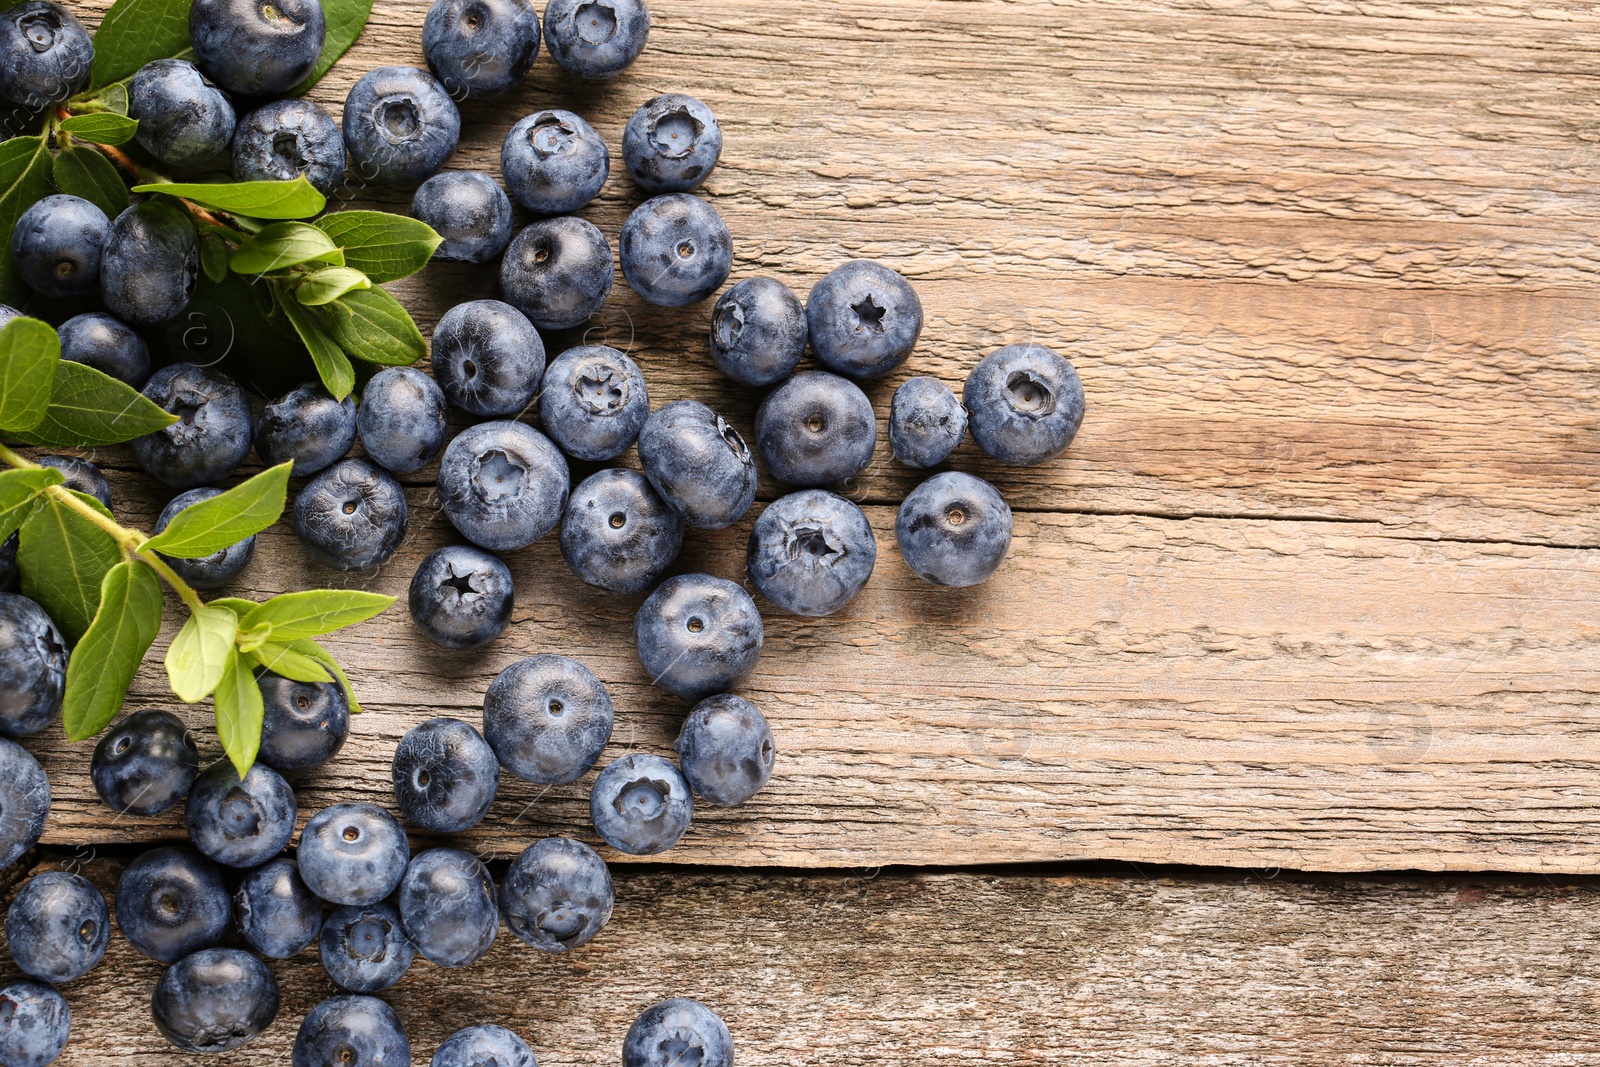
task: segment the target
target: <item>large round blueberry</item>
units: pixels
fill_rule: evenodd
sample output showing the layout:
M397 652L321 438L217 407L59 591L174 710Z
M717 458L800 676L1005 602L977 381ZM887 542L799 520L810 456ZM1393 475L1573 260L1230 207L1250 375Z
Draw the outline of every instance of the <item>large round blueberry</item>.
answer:
M170 712L151 709L130 714L102 737L95 748L90 769L91 779L102 801L116 813L149 816L169 810L187 795L198 774L199 760L196 744L183 722Z
M299 682L264 670L256 678L263 697L264 709L258 760L279 771L287 773L310 769L326 763L340 750L349 733L349 702L342 684L336 680L324 682Z
M444 239L434 254L435 259L484 264L500 256L511 239L512 215L510 200L492 176L478 171L448 171L431 176L414 193L411 215L430 226ZM475 4L485 0L470 0Z
M775 755L772 733L766 720L754 704L734 694L717 694L698 702L686 718L675 743L682 772L696 795L718 806L735 806L746 802L768 783L772 773Z
M608 177L610 157L606 144L589 123L570 111L551 109L530 114L514 125L503 140L500 169L511 195L525 208L539 214L554 215L572 213L596 198Z
M150 356L147 344L133 329L113 316L100 312L87 312L69 318L58 329L62 359L78 362L107 374L137 389L142 388L149 376Z
M691 701L729 690L752 672L759 658L764 636L763 621L750 595L734 582L704 574L684 574L666 580L653 592L636 613L634 631L639 658L656 686Z
M617 349L599 345L587 345L567 350L549 365L538 401L539 416L545 431L569 457L587 461L605 461L619 456L633 444L649 413L649 400L644 377L636 363Z
M415 950L405 933L397 909L386 900L366 905L345 905L334 909L325 920L319 939L319 953L325 969L336 984L353 993L373 993L388 988L400 979L414 960Z
M683 522L676 512L665 504L642 473L625 468L598 471L572 491L561 525L560 542L564 558L575 573L588 584L616 593L639 593L652 586L677 556L683 541Z
M719 213L709 203L684 193L660 195L638 206L624 223L619 242L621 268L630 286L647 302L668 307L684 307L706 299L724 283L732 267L732 239Z
M168 968L156 985L150 1010L158 1030L175 1047L189 1051L216 1053L242 1047L260 1034L275 1019L279 1005L279 990L273 975L259 958L237 948L209 948L188 955Z
M287 858L278 858L245 873L234 895L235 918L238 928L254 950L270 958L291 958L316 940L322 926L323 902L312 893L300 876L295 861Z
M51 800L49 781L37 760L19 743L0 737L0 869L8 867L36 844L43 831Z
M677 843L690 825L693 805L689 787L677 766L663 757L644 754L631 754L620 758L606 767L597 777L591 791L590 808L595 830L610 847L631 855L654 855L665 851Z
M497 792L500 769L492 749L472 726L454 718L436 717L411 728L397 745L392 763L392 781L398 807L406 820L422 828L439 833L459 833L477 824L485 816Z
M510 570L502 560L471 545L449 545L432 553L422 561L409 587L408 608L413 622L431 644L447 649L466 650L480 647L500 636L510 621L514 605L514 588Z
M1026 343L1002 347L980 361L968 376L963 395L973 438L986 453L1003 463L1018 466L1035 466L1060 455L1070 444L1080 427L1086 407L1081 379L1069 362L1053 351L1038 344Z
M755 459L741 436L721 416L699 401L677 400L660 407L647 420L638 438L638 451L643 471L664 501L681 515L686 525L699 529L722 529L738 521L753 503L758 483Z
M110 914L103 895L88 880L77 874L56 870L37 874L22 888L6 912L5 925L9 951L19 968L29 976L56 984L72 981L88 973L101 960L109 942Z
M42 0L30 0L0 12L0 54L7 58L0 66L0 96L32 111L64 102L86 82L90 76L94 52L90 34L78 19L61 6Z
M62 705L69 655L64 638L46 612L31 600L16 594L0 593L0 734L23 736L40 732L58 719Z
M89 201L73 195L55 194L40 199L27 209L17 221L11 235L12 261L25 284L43 295L58 298L82 296L94 291L99 283L103 254L112 226L103 210Z
M453 1034L438 1047L430 1063L430 1067L533 1067L537 1067L536 1059L528 1043L511 1030L495 1024L479 1024L462 1029Z
M546 354L541 337L527 318L515 308L499 300L483 299L455 305L440 318L432 337L431 360L436 381L450 403L476 416L495 418L515 417L532 406L544 374Z
M500 910L509 929L521 940L546 953L563 953L591 941L609 921L614 907L614 886L605 861L590 846L566 837L543 838L523 851L508 867L500 886Z
M288 181L302 175L324 196L330 196L345 176L346 154L342 135L335 120L320 106L304 99L294 98L270 102L244 116L237 124L233 142L231 160L232 177L237 181Z
M292 1051L291 1067L408 1067L412 1062L411 1046L398 1015L384 1000L369 996L340 995L324 999L308 1013L298 1031Z
M544 26L546 45L558 65L567 72L589 80L609 79L622 72L644 50L650 27L650 16L645 0L550 0L545 9Z
M356 174L364 180L405 187L416 186L439 171L457 145L461 128L458 107L438 81L426 72L407 66L385 66L368 72L352 87L344 107L342 133Z
M740 384L758 387L771 385L788 376L805 355L808 336L804 305L790 287L772 278L754 277L738 282L719 297L713 309L710 336L711 359L721 372Z
M906 466L919 469L932 467L944 461L961 442L967 428L967 412L950 388L936 379L924 376L911 378L900 385L893 396L889 421L889 438L894 457Z
M684 94L669 93L654 97L637 109L625 127L622 149L625 164L637 183L650 193L688 192L703 183L717 163L722 147L722 133L712 110L698 99Z
M129 103L128 116L138 121L136 136L138 143L160 162L177 170L202 166L227 150L234 135L237 117L231 100L189 61L180 59L159 59L146 64L135 73L128 85Z
M198 66L210 79L232 94L250 97L286 95L312 73L322 50L326 34L326 20L320 0L195 0L189 10L189 35Z
M921 578L940 586L963 587L984 582L999 566L1009 550L1012 536L1012 511L995 487L979 478L960 472L938 473L915 488L900 505L896 522L896 537L906 566Z
M644 1011L631 1026L624 1042L622 1059L623 1067L676 1067L680 1064L692 1063L699 1067L732 1067L734 1060L732 1039L727 1027L719 1016L704 1005L692 999L676 998L657 1003Z
M500 672L489 686L484 700L484 735L502 766L520 777L541 784L562 784L576 780L594 764L610 737L614 720L613 704L605 686L585 666L566 656L542 654L517 661Z
M254 436L255 450L268 466L293 461L295 476L310 477L346 456L355 441L357 409L354 399L348 396L342 401L335 400L319 383L305 383L267 404L256 421Z
M437 482L441 506L455 528L476 545L494 551L508 551L528 546L550 531L559 521L568 496L569 474L565 458L544 435L519 422L484 422L462 432L448 446L441 461Z
M342 803L331 806L311 818L303 829L297 852L301 876L316 896L335 904L363 905L382 900L398 885L411 855L403 827L391 813L368 803Z
M923 312L918 296L902 275L872 260L853 260L829 273L812 288L806 308L810 344L819 361L835 372L854 378L874 378L891 372L909 357L923 327Z
M428 65L450 95L459 99L489 97L505 93L526 75L536 57L541 35L538 13L528 0L434 0L424 21L422 43Z
M786 495L767 507L754 524L747 547L747 573L758 592L785 610L800 615L827 616L840 610L863 589L873 570L877 554L876 539L861 509L849 500L825 490L813 489Z
M498 932L500 918L494 883L485 865L470 853L454 848L439 848L422 852L411 861L397 893L398 910L406 933L418 953L435 964L453 969L471 964L488 952Z
M432 378L413 367L390 367L382 370L369 381L358 408L357 426L362 445L373 462L396 474L411 473L431 463L444 446L447 429L446 402L442 392Z
M249 453L252 433L250 404L242 388L222 372L190 363L175 363L152 373L143 390L144 395L168 412L179 417L176 423L132 441L133 454L141 467L167 486L181 490L214 484L228 478Z
M44 982L19 980L0 987L0 1062L10 1067L45 1067L59 1057L67 1042L70 1031L70 1012L66 1001L60 992Z
M219 944L231 926L231 902L218 867L193 848L165 847L147 851L131 862L120 877L114 899L116 922L124 937L141 953L160 962L172 963L196 951Z
M408 506L402 489L391 475L359 459L345 459L323 471L303 487L294 502L293 519L299 538L312 558L323 565L338 570L356 570L378 566L390 558L404 538L408 520Z
M111 486L103 473L95 464L77 457L64 455L44 455L36 458L37 463L60 471L64 477L63 485L67 488L95 499L109 511L114 507Z
M537 221L522 230L507 249L501 265L501 285L507 300L521 310L536 327L546 330L568 329L586 322L604 303L614 283L614 267L610 247L597 227L585 220L568 215Z
M223 758L199 775L186 800L185 825L192 843L212 860L230 867L253 867L278 854L288 843L294 832L296 807L293 790L278 772L262 763L255 763L241 780L231 761Z
M127 208L113 220L100 258L100 293L107 310L120 319L139 327L163 323L175 318L187 307L199 273L199 237L190 216L163 197L154 197Z
M757 450L768 470L780 480L794 486L819 486L836 484L855 477L870 466L877 439L877 425L871 402L859 387L844 377L821 371L803 371L790 378L767 396L757 410L755 425Z
M192 586L199 589L215 589L226 585L241 572L253 557L257 537L252 534L230 546L202 557L187 559L162 556L177 574ZM184 492L173 498L162 510L155 525L155 533L163 532L181 511L193 505L220 495L222 491L214 488L196 488Z

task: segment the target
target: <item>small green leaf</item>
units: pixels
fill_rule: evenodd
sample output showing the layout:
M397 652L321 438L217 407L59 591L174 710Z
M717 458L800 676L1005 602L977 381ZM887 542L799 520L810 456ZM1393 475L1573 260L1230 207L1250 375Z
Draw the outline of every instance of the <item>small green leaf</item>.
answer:
M214 497L194 503L178 512L163 531L147 541L143 547L170 557L197 559L222 551L270 527L282 514L286 501L287 485L293 462L286 462L259 473L241 484Z
M76 115L63 119L59 128L75 138L95 143L112 146L123 144L134 137L138 127L138 121L110 111Z
M323 48L310 75L292 91L290 95L300 95L310 89L354 43L367 21L372 7L372 0L323 0L322 4L326 26Z
M345 266L362 272L374 282L387 282L406 277L422 269L442 242L442 237L425 223L403 216L378 211L350 210L328 214L313 223L345 250Z
M324 635L377 616L395 602L393 597L357 590L310 590L280 595L260 605L239 622L243 631L264 632L268 639L281 643Z
M65 193L83 198L99 207L110 217L114 218L128 206L129 198L126 186L113 165L101 152L90 148L72 147L63 150L55 157L52 173L56 187Z
M36 469L12 469L0 471L0 542L4 541L20 528L42 505L41 495L48 486L61 484L65 477L55 468L44 467Z
M264 714L264 701L249 661L239 652L230 649L214 695L214 709L219 739L241 780L249 771L258 753Z
M67 101L67 108L75 114L112 113L127 116L131 100L125 83L115 82L98 89L91 89L80 93Z
M239 626L238 616L228 609L206 605L199 611L192 613L169 647L164 660L173 692L186 703L196 703L212 693L218 685L226 664L235 653L234 645Z
M305 683L322 683L331 681L333 676L314 658L289 646L273 642L267 642L251 652L252 658L262 667L271 672L294 681Z
M312 186L303 174L290 181L254 181L234 183L158 183L135 186L132 191L136 193L156 193L185 199L201 206L231 213L237 213L261 219L286 220L306 218L316 215L326 205L325 197Z
M246 238L231 259L230 268L237 274L258 275L313 261L341 265L344 257L336 244L321 230L314 226L298 222L279 222L266 227L257 234Z
M200 246L201 264L204 275L214 283L220 283L227 278L229 270L229 261L232 254L231 248L225 239L217 232L207 231L200 235Z
M410 315L394 297L382 288L351 291L341 298L318 309L321 322L329 336L352 358L383 365L408 365L426 355L426 344Z
M238 617L242 618L259 605L255 602L240 598L226 597L212 600L208 602L208 606L223 608L232 612Z
M60 343L55 330L41 320L17 316L0 327L0 431L26 431L38 426L46 415L55 368L60 359Z
M336 660L313 639L303 638L290 643L290 648L305 655L326 667L339 681L343 688L351 714L361 714L363 710L356 697L348 677Z
M351 291L371 289L372 282L361 272L345 267L334 267L309 275L295 287L294 293L298 303L307 306L321 306L338 299Z
M178 419L126 384L86 365L69 360L57 362L49 402L43 419L29 431L10 434L24 443L50 447L87 447L122 443L166 427Z
M71 642L76 642L90 626L98 607L102 580L107 572L122 560L117 541L88 518L53 495L45 495L38 510L21 528L17 559L23 594L43 607ZM107 517L111 515L96 499L74 492L75 499Z
M148 62L158 59L178 57L189 49L188 17L191 0L117 0L105 14L94 36L93 85L102 86L127 78Z
M78 741L95 735L111 722L121 708L128 688L159 629L163 607L161 583L150 566L136 560L120 562L107 572L101 582L99 606L93 620L71 655L66 677L63 711L64 728L69 740Z
M354 370L347 356L328 334L313 313L305 309L292 299L282 299L281 306L309 352L323 385L335 399L342 401L353 390L355 382Z

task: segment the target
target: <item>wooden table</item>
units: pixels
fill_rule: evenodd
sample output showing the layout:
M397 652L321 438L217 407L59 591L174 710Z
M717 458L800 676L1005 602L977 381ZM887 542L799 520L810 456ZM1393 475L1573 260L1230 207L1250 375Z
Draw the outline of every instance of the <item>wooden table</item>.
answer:
M1038 339L1070 356L1085 380L1090 412L1071 452L1041 469L1003 470L965 444L951 465L993 479L1016 509L1015 550L995 581L969 592L936 591L908 574L893 547L893 509L916 479L887 454L852 489L881 539L873 584L840 618L769 617L766 653L746 690L773 722L781 757L773 784L744 809L700 812L687 839L655 864L617 864L619 911L603 938L568 960L539 956L507 935L476 968L447 974L421 961L392 993L424 1062L442 1036L474 1021L506 1022L528 1033L544 1067L614 1062L629 1019L657 997L693 994L726 1015L744 1065L1159 1063L1590 1063L1600 1032L1596 794L1600 794L1600 431L1594 236L1600 217L1600 18L1590 5L1177 1L1162 3L659 1L649 49L629 75L596 90L561 77L546 57L511 99L468 106L458 166L495 170L504 130L536 106L573 107L617 149L627 115L657 91L690 91L716 109L727 148L706 189L736 238L735 278L768 273L800 289L856 255L886 260L914 280L929 317L911 364L869 390L881 414L904 376L931 373L956 386L980 355L1004 343ZM398 610L334 641L368 708L336 765L297 783L303 813L356 796L387 803L391 748L405 729L436 713L474 719L493 673L534 651L576 655L610 685L620 716L608 759L628 749L666 752L685 705L650 688L630 645L635 598L600 597L572 580L549 540L511 557L519 604L508 635L476 656L428 650ZM709 308L651 309L621 285L587 337L631 350L660 402L692 394L747 427L757 397L716 376L705 353ZM133 844L180 834L178 819L114 820L85 787L88 747L36 742L59 793L42 863L70 863L109 883ZM172 1062L142 1013L157 968L118 940L108 963L69 991L78 1035L62 1063ZM418 559L451 537L433 502L432 469L408 480L414 519L405 547L379 574L336 576L309 565L286 529L271 531L241 586L251 596L330 581L402 595ZM544 791L511 778L468 845L500 859L553 832L590 838L585 781ZM335 110L359 73L382 63L420 62L421 0L380 0L363 40L313 95ZM279 966L286 1009L268 1034L227 1063L283 1062L300 1014L334 989L308 953ZM396 289L426 328L454 301L496 292L494 269L439 265ZM740 579L748 521L690 542L681 566ZM145 523L162 503L119 450L104 450L126 518ZM602 198L583 213L612 237L640 197L617 161ZM147 670L131 704L172 706L160 677ZM404 210L408 196L366 189L357 202Z

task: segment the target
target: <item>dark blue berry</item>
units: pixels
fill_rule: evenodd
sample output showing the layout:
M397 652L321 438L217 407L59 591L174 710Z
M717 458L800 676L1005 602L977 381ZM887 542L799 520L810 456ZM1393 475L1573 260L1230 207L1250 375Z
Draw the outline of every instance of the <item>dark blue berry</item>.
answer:
M507 551L525 547L547 534L559 521L568 496L569 474L565 458L545 436L518 421L483 422L462 432L448 446L441 461L437 482L441 506L449 520L469 541L491 551Z
M750 595L731 581L703 574L686 574L667 579L652 593L636 614L634 631L638 655L653 683L668 692L691 701L732 689L755 669L765 635L761 617Z
M109 511L113 506L112 490L109 482L101 470L92 463L77 457L62 455L44 455L36 458L36 463L61 471L64 477L63 485L67 488L94 498Z
M675 998L652 1005L639 1016L630 1028L624 1042L622 1059L623 1067L678 1067L689 1064L699 1067L731 1067L734 1061L731 1035L722 1019L703 1004L691 999Z
M765 397L755 417L756 448L769 473L795 487L835 485L853 478L870 466L877 439L877 425L871 402L859 387L844 377L821 371L802 371L789 379Z
M923 313L919 298L903 276L875 261L854 260L832 271L812 288L806 308L810 344L819 361L835 372L853 378L872 378L888 374L908 358L922 330Z
M650 28L650 16L645 0L550 0L545 9L544 30L546 45L552 57L563 70L588 80L602 80L616 76L635 60L644 49Z
M653 585L677 556L683 542L683 524L678 514L665 504L642 474L625 468L599 471L573 489L561 522L560 541L563 555L571 569L586 583L612 592L629 594L641 592Z
M74 16L61 6L41 0L30 0L0 12L0 56L6 57L0 65L0 96L33 111L64 102L90 78L94 49L89 32Z
M500 909L508 928L520 939L539 950L550 953L564 953L591 941L609 921L614 907L614 886L606 864L590 846L568 838L557 837L540 840L523 851L510 865L500 885Z
M501 172L513 198L533 213L552 215L571 213L588 204L598 195L608 177L610 157L604 141L586 121L569 111L553 109L534 113L520 120L505 136L501 154Z
M99 283L104 250L110 235L111 223L102 209L89 201L72 195L56 194L40 199L27 209L17 221L11 235L11 256L18 273L29 287L48 297L63 298L82 296L94 291Z
M527 1067L537 1067L536 1059L527 1042L508 1028L491 1024L481 1024L459 1030L440 1044L431 1061L430 1067Z
M916 377L903 382L893 394L889 423L889 436L891 448L896 459L906 466L919 469L933 467L944 461L961 442L967 428L967 412L950 388L932 377Z
M109 943L110 914L103 895L88 880L77 874L56 870L37 874L22 888L6 912L5 925L9 951L17 965L26 975L56 984L72 981L86 974L99 963Z
M699 401L677 400L660 407L648 418L638 437L638 451L643 471L663 500L681 516L688 526L699 529L721 529L735 523L754 501L758 480L755 460L743 439L721 416Z
M722 149L722 133L713 112L702 101L684 94L670 93L654 97L639 108L630 119L624 131L622 150L625 164L637 183L650 193L688 192L702 184L716 165Z
M0 869L8 867L36 844L42 834L50 807L51 797L48 779L36 759L18 743L0 737Z
M258 760L285 774L325 765L340 749L349 734L349 702L343 687L336 679L325 682L299 682L264 670L256 678L265 703Z
M484 735L500 763L515 775L540 784L562 784L576 780L594 764L611 735L614 719L613 705L605 686L583 665L565 656L545 654L519 660L501 671L487 689L484 704Z
M770 780L775 756L771 727L753 703L733 694L717 694L698 702L685 720L674 746L684 775L696 795L718 806L735 806L746 802Z
M44 1067L57 1059L66 1045L70 1031L70 1012L65 998L53 987L42 982L19 980L0 987L0 1062L9 1067Z
M185 813L186 830L193 844L210 859L230 867L253 867L277 855L288 843L294 832L296 807L293 790L278 772L263 763L255 763L241 780L231 761L223 758L199 775L187 798Z
M295 860L278 858L245 873L234 896L235 920L240 931L254 950L270 958L284 959L294 956L316 940L322 926L323 902L312 893L301 878Z
M567 350L549 365L538 401L538 412L545 431L570 458L598 462L615 458L631 447L650 412L645 380L637 364L622 352L604 345L587 345Z
M435 380L449 402L471 414L491 418L513 418L530 408L537 394L545 368L545 350L541 337L526 317L515 308L499 300L483 299L456 305L442 316L433 332L431 358Z
M757 387L772 385L790 374L805 355L808 335L804 305L789 287L774 279L756 276L739 282L721 295L713 308L710 341L712 361L722 373L740 384Z
M541 36L539 14L527 0L434 0L423 25L423 50L431 70L451 95L459 99L490 97L506 93L527 74L536 57Z
M320 0L274 0L270 4L252 0L195 0L189 10L189 35L198 66L211 80L230 93L250 97L286 95L310 75L320 56L326 35L326 20Z
M308 1013L298 1031L292 1051L291 1067L408 1067L412 1062L411 1046L398 1016L388 1004L376 997L341 995L324 999Z
M31 600L16 594L0 593L0 734L22 736L38 733L60 718L69 656L64 638L46 612Z
M141 953L160 962L172 963L196 951L219 944L231 927L231 902L218 867L193 848L165 847L144 852L129 864L120 877L114 899L116 922L124 937Z
M522 230L510 244L501 263L501 286L507 300L523 312L536 327L545 331L573 328L590 319L604 303L614 284L614 267L610 247L597 227L588 221L570 216L560 216L535 222Z
M142 393L160 407L179 418L177 422L131 442L138 465L167 486L180 490L215 484L229 477L250 452L252 428L250 404L243 390L232 379L218 371L190 363L177 363L162 368L150 376Z
M0 591L12 591L16 589L19 577L16 562L16 556L19 544L18 534L14 533L0 544Z
M629 754L608 765L598 776L591 790L591 816L597 833L611 847L630 855L654 855L665 851L677 843L690 825L693 806L689 786L678 768L667 759L655 755Z
M984 582L999 566L1009 550L1012 536L1012 511L995 488L983 480L962 472L943 472L928 479L907 495L897 513L896 536L906 566L921 578L940 586L963 587Z
M412 367L384 368L369 381L358 409L357 426L362 445L373 462L396 474L411 473L431 463L444 447L447 428L446 403L443 393L431 377Z
M1002 347L980 361L967 378L963 396L973 438L984 451L1000 462L1017 466L1034 466L1054 458L1068 447L1079 429L1085 410L1084 391L1078 374L1067 360L1042 345L1027 343Z
M454 848L439 848L422 852L411 861L397 893L398 910L406 933L419 955L442 967L457 968L471 964L488 952L498 932L500 918L494 883L485 865L472 854Z
M325 196L331 196L345 176L346 154L342 135L335 120L321 107L307 100L295 98L269 103L247 114L238 122L233 141L231 161L232 175L236 181L288 181L302 175Z
M725 282L732 267L732 238L718 211L708 203L685 193L671 193L649 199L634 210L624 224L619 241L620 265L629 284L646 302L669 307L684 307L706 299Z
M355 174L364 180L411 188L437 173L457 146L460 132L460 115L455 103L439 82L426 72L407 66L383 66L367 73L351 89L344 107L342 132Z
M330 568L347 571L375 567L387 561L403 540L408 522L408 508L404 492L392 476L360 459L345 459L324 470L301 489L294 502L293 519L300 540L314 560Z
M128 86L129 101L128 116L138 121L136 141L161 163L176 169L198 168L227 151L235 131L237 117L231 100L189 61L180 59L160 59L146 64L134 74Z
M440 260L487 263L500 256L511 239L512 215L510 200L492 176L478 171L448 171L431 176L415 191L411 211L413 216L433 228L444 240L433 255ZM478 4L484 0L469 0Z
M84 364L122 381L136 389L142 388L149 376L150 356L146 343L133 329L113 316L100 312L87 312L68 319L57 329L61 345L61 358Z
M91 779L102 801L116 813L149 816L166 812L186 797L198 774L199 760L196 744L182 721L169 712L154 709L135 712L122 720L97 743L91 763Z
M826 490L812 489L786 495L768 506L756 521L747 544L747 573L758 592L785 610L799 615L826 616L839 611L863 589L873 570L877 554L876 539L864 514L854 503Z
M493 751L473 727L455 718L436 717L411 728L397 745L392 763L392 781L397 804L404 818L415 825L437 833L459 833L477 824L485 816L497 792L500 769Z
M310 477L346 456L355 441L357 412L355 400L349 397L337 402L320 384L306 383L266 405L256 421L254 436L255 450L265 463L272 466L293 460L295 476Z
M502 560L473 546L451 544L432 553L423 560L410 584L408 602L411 619L429 642L444 649L463 650L479 648L498 637L509 623L514 605L514 589L510 570Z
M99 277L101 298L107 310L118 318L136 326L154 325L173 320L187 307L199 275L199 237L190 216L163 197L155 197L126 208L112 222L102 251Z
M319 951L324 968L336 984L353 993L373 993L388 988L400 979L414 960L415 950L405 933L397 909L386 900L366 905L345 905L334 909L325 920L319 939Z
M158 1030L173 1046L188 1051L216 1053L234 1049L249 1043L272 1023L280 1006L277 982L260 958L236 948L209 948L188 955L168 968L156 985L150 1010Z
M181 578L197 589L215 589L226 585L234 579L253 558L256 541L254 534L228 547L202 557L187 559L162 556ZM214 488L196 488L184 492L173 498L162 510L155 525L155 532L159 534L171 523L178 513L193 505L220 495L222 491Z
M410 847L400 822L387 811L367 803L344 803L334 805L311 817L302 832L297 852L301 877L317 896L334 904L365 905L382 900L396 888L410 859Z

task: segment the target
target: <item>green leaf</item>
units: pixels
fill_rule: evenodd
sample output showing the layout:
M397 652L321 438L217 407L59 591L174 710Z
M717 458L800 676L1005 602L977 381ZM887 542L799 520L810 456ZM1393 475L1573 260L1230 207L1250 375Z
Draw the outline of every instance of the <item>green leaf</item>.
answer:
M372 282L361 272L345 267L333 267L308 275L294 290L295 297L300 304L307 306L321 306L338 299L351 291L371 289Z
M305 655L326 667L339 681L343 688L351 714L361 714L363 710L358 701L348 677L336 660L314 640L306 638L289 643L290 648Z
M65 477L55 468L46 467L35 469L11 469L0 472L0 542L6 540L24 524L43 505L40 496L48 486L61 484Z
M240 619L229 609L207 605L192 613L169 647L164 660L173 692L186 703L196 703L212 693L219 684L224 670L235 654L234 646Z
M9 435L27 444L54 447L88 447L126 442L170 425L178 419L126 384L86 365L69 360L57 362L49 402L42 420L30 430Z
M24 431L33 429L44 419L48 405L55 368L60 359L60 343L55 330L41 320L17 316L0 327L0 431Z
M343 255L337 245L321 230L314 226L298 222L279 222L266 227L257 234L245 239L231 259L230 268L237 274L258 275L313 261L338 265L343 264Z
M323 0L322 4L326 25L324 44L318 60L310 75L290 92L297 97L309 90L353 44L366 24L372 7L372 0Z
M282 514L286 501L287 485L293 462L286 462L269 469L218 495L191 505L178 512L163 531L147 541L143 547L170 557L196 559L222 551L270 527Z
M113 165L101 152L90 148L72 147L63 150L56 156L52 171L54 183L62 192L81 197L95 204L110 217L114 218L128 206L129 198L126 186Z
M346 354L329 336L313 313L303 308L295 300L283 300L281 306L309 351L323 385L335 399L342 401L353 390L355 382L354 370Z
M75 138L100 144L113 146L125 143L133 138L138 128L138 121L110 111L73 115L61 121L59 128Z
M398 301L383 288L351 291L341 298L318 309L320 319L329 336L352 358L383 365L408 365L426 355L426 344L410 315Z
M80 93L67 101L67 108L75 114L104 113L108 112L125 116L129 113L130 97L126 85L120 82L116 82L97 89L91 89Z
M43 607L71 642L76 642L90 626L99 604L101 583L106 573L121 561L121 553L115 540L95 523L53 495L45 495L38 510L21 528L17 559L23 594ZM74 492L75 499L107 517L111 514L94 498Z
M93 85L102 86L127 78L148 62L158 59L176 57L189 49L188 19L191 0L116 0L104 16L94 36Z
M9 139L0 144L0 302L18 304L28 295L10 255L3 253L9 248L12 232L19 218L27 208L52 192L51 173L51 157L43 136L23 136Z
M387 282L406 277L422 269L442 242L442 237L425 223L403 216L378 211L350 210L328 214L313 223L345 250L345 266L362 272L375 282Z
M111 722L123 704L126 692L158 631L162 615L162 587L151 567L136 560L120 562L107 572L101 582L99 606L93 620L71 655L66 677L63 713L65 732L70 740L79 741L95 735Z
M208 606L222 608L230 611L238 617L242 618L257 607L257 603L243 598L225 597L208 601Z
M227 278L232 250L227 241L217 232L207 231L200 235L200 249L202 270L208 279L218 284Z
M264 714L264 701L249 661L238 651L230 651L214 695L214 709L219 739L241 780L248 773L258 754Z
M262 667L271 672L294 681L305 683L322 683L331 681L333 676L314 658L289 646L268 641L250 653L252 658Z
M158 183L135 186L132 191L136 193L154 193L183 198L201 206L231 213L237 213L262 219L287 220L306 218L316 215L326 205L325 197L312 186L303 174L290 181L253 181L233 183Z
M260 605L240 621L241 630L253 632L263 632L266 639L282 643L324 635L377 616L395 602L393 597L357 590L309 590L280 595Z

